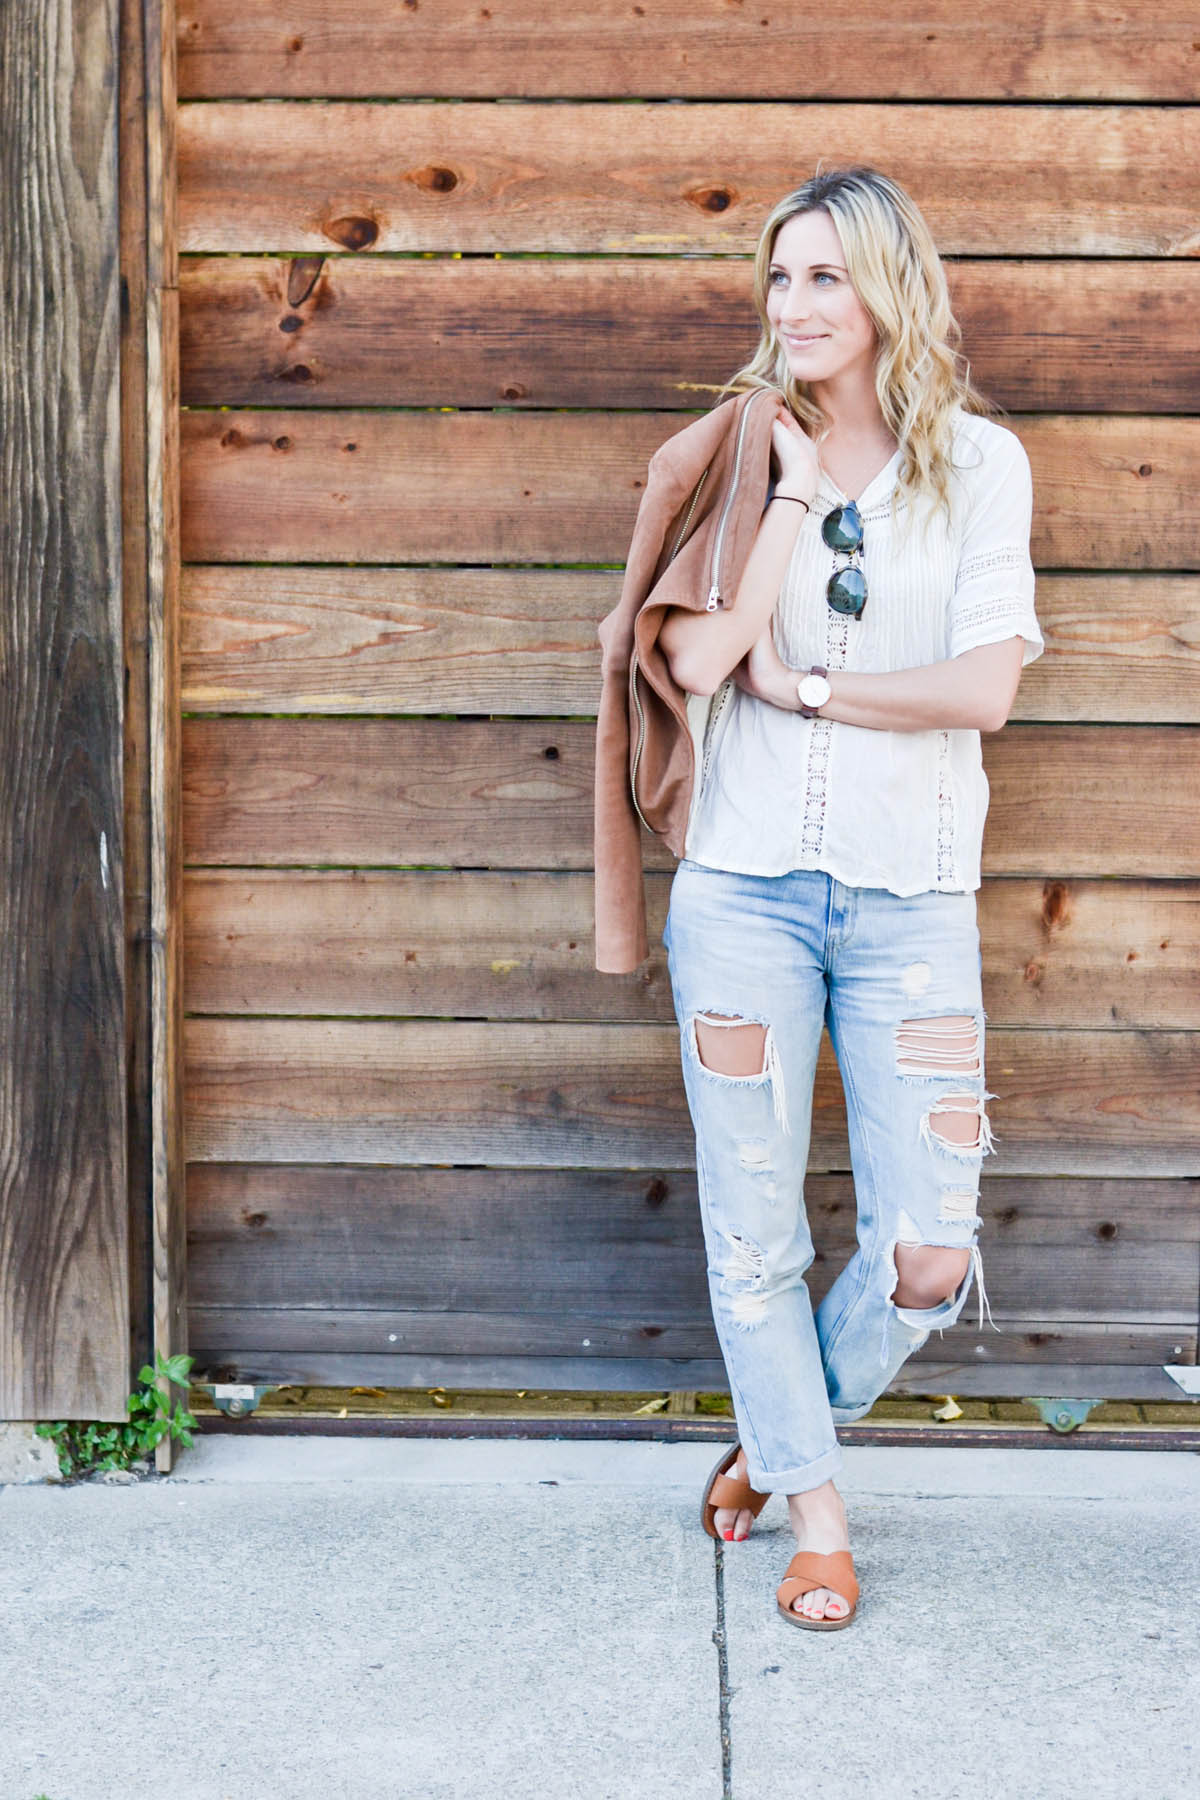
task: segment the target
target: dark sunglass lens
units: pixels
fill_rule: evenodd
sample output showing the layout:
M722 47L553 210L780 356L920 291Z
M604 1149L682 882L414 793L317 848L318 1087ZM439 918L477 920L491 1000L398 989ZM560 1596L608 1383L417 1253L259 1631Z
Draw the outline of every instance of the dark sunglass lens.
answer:
M863 545L863 530L862 521L855 502L851 502L836 508L825 517L821 525L822 536L826 544L836 552L852 553Z
M860 619L865 608L867 597L867 587L864 575L858 568L852 566L836 573L830 580L827 587L827 600L832 610Z

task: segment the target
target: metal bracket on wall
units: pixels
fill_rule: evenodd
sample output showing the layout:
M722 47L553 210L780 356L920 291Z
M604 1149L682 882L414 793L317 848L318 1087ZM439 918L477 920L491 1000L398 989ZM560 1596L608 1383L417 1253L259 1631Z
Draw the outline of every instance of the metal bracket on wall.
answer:
M194 1381L191 1385L209 1394L215 1407L222 1413L231 1418L247 1417L255 1411L264 1395L275 1390L278 1384L218 1383Z
M1056 1432L1065 1433L1073 1431L1085 1421L1091 1411L1103 1403L1100 1399L1079 1400L1059 1398L1028 1398L1027 1403L1035 1408L1046 1425Z

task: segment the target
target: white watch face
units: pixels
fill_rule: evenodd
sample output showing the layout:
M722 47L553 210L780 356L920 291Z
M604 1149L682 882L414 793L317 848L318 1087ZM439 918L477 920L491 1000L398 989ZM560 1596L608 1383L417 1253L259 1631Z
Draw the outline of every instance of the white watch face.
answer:
M823 677L810 674L802 679L798 685L798 692L803 706L820 707L829 699L831 690L828 681Z

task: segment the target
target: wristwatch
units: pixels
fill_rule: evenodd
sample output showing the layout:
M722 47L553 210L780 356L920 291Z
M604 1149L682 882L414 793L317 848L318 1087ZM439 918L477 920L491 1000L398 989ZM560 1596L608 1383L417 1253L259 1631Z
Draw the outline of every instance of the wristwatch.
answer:
M831 695L831 687L827 677L827 671L823 666L814 665L810 670L797 684L797 692L800 703L799 710L801 716L811 719L817 715L820 707L828 701Z

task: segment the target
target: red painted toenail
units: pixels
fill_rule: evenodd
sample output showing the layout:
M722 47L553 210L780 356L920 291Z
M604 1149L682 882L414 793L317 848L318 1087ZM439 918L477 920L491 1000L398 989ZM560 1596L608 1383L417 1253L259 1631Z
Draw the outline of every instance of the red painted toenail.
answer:
M731 1530L726 1530L723 1534L725 1541L733 1541L734 1535Z

